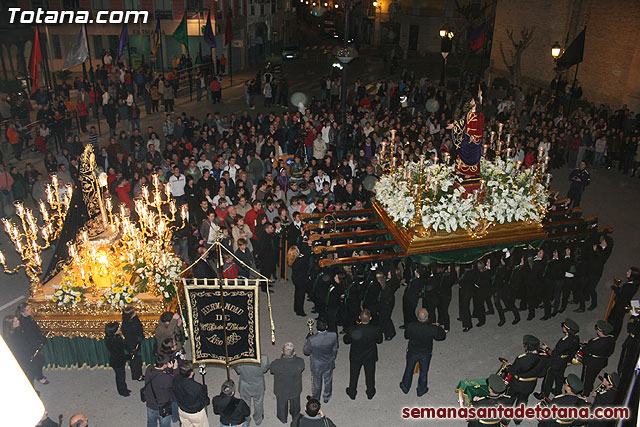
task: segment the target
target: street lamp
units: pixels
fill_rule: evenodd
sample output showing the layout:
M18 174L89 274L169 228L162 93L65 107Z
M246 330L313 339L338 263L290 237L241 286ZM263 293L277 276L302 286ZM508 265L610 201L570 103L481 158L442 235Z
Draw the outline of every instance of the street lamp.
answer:
M441 54L443 58L443 64L441 76L441 85L446 85L446 70L447 58L452 49L452 40L454 37L453 31L445 27L443 27L439 32L441 39Z
M562 48L561 47L558 42L555 42L551 49L551 54L554 60L555 60L560 56Z

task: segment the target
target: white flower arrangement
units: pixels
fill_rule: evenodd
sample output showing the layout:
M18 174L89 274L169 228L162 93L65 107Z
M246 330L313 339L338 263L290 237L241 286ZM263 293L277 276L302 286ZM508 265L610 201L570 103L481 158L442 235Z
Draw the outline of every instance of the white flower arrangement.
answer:
M84 299L85 290L83 288L64 284L62 285L53 285L52 287L57 290L53 293L55 294L45 296L45 299L50 300L60 308L76 308L80 302Z
M133 286L129 284L113 283L111 287L105 290L98 300L97 305L99 307L106 304L111 306L111 308L120 309L128 305L138 302L140 301L136 296L136 290Z
M162 296L165 301L171 301L176 294L176 282L179 280L182 269L182 261L179 256L173 253L158 252L153 246L147 247L147 254L148 258L141 256L136 252L134 255L135 262L124 265L123 270L131 275L136 277L136 287L139 292L146 292L151 291L157 295Z
M431 187L427 190L421 208L422 224L426 230L452 232L461 229L472 231L484 219L490 224L502 224L519 221L541 222L545 213L548 202L548 193L544 186L539 183L533 178L531 169L523 171L516 170L515 162L496 159L493 163L482 158L480 176L486 182L484 199L477 201L471 197L464 198L465 191L463 187L455 185L462 182L461 178L455 175L453 166L439 165L423 166L423 176L428 174ZM414 190L419 174L419 163L409 163L392 174L384 175L375 186L376 197L392 220L401 226L406 228L415 215Z

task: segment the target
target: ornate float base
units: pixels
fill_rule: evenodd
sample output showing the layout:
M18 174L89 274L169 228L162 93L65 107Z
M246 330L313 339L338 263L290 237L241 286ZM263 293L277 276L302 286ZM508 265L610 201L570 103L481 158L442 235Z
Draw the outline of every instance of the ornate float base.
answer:
M533 241L546 238L547 234L541 225L536 223L518 222L485 226L476 236L472 236L467 230L458 230L448 233L443 231L435 232L428 232L420 225L412 229L406 229L396 224L387 214L383 207L377 201L373 204L375 210L398 244L407 255L414 255L473 248L486 247L492 247L516 243Z
M55 290L52 286L58 284L60 279L58 275L41 287L36 294L29 298L28 302L32 308L34 318L47 338L47 344L43 347L42 351L48 366L57 367L107 366L109 358L108 352L103 342L105 325L109 322L122 322L122 310L105 306L98 308L93 305L87 306L81 303L75 308L63 309L59 308L45 296L54 294ZM162 313L168 310L174 310L177 303L166 304L161 297L146 293L136 294L140 302L134 304L145 333L146 338L141 346L143 362L148 363L153 362L154 330ZM89 300L95 296L88 295Z

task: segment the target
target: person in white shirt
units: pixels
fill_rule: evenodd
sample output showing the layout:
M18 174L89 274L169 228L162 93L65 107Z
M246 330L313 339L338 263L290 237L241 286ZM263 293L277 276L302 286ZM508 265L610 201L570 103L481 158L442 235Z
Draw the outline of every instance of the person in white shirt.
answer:
M180 173L179 167L175 166L173 169L173 175L169 179L169 183L172 196L176 199L180 201L184 197L185 193L184 189L186 184L186 179L184 175Z
M314 177L314 181L316 185L316 188L320 189L324 186L323 185L325 182L330 184L332 182L331 181L328 175L325 175L323 170L322 169L318 169L317 175Z
M328 144L329 144L329 132L331 128L330 124L327 120L326 122L325 120L324 125L321 130L321 136L325 143Z
M200 159L197 163L197 167L199 167L202 172L206 169L210 171L214 167L209 159L208 160L205 152L200 155Z
M233 156L231 156L227 165L224 166L223 171L228 171L230 177L233 181L235 184L237 173L241 168L236 163L236 158Z
M219 203L219 199L223 199L227 201L227 205L231 205L231 201L230 198L225 195L225 189L224 187L220 187L216 196L215 195L213 199L213 203L216 207Z

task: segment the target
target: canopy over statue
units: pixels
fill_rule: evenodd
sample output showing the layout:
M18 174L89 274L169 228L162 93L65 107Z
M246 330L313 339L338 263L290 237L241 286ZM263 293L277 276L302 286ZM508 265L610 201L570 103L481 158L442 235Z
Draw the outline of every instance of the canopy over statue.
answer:
M447 127L452 130L453 141L456 147L457 153L457 157L455 165L456 171L466 177L472 177L477 176L480 172L480 161L482 154L482 138L484 122L484 114L478 110L482 102L482 93L479 89L477 97L472 98L465 106L464 110L466 111L463 117Z

